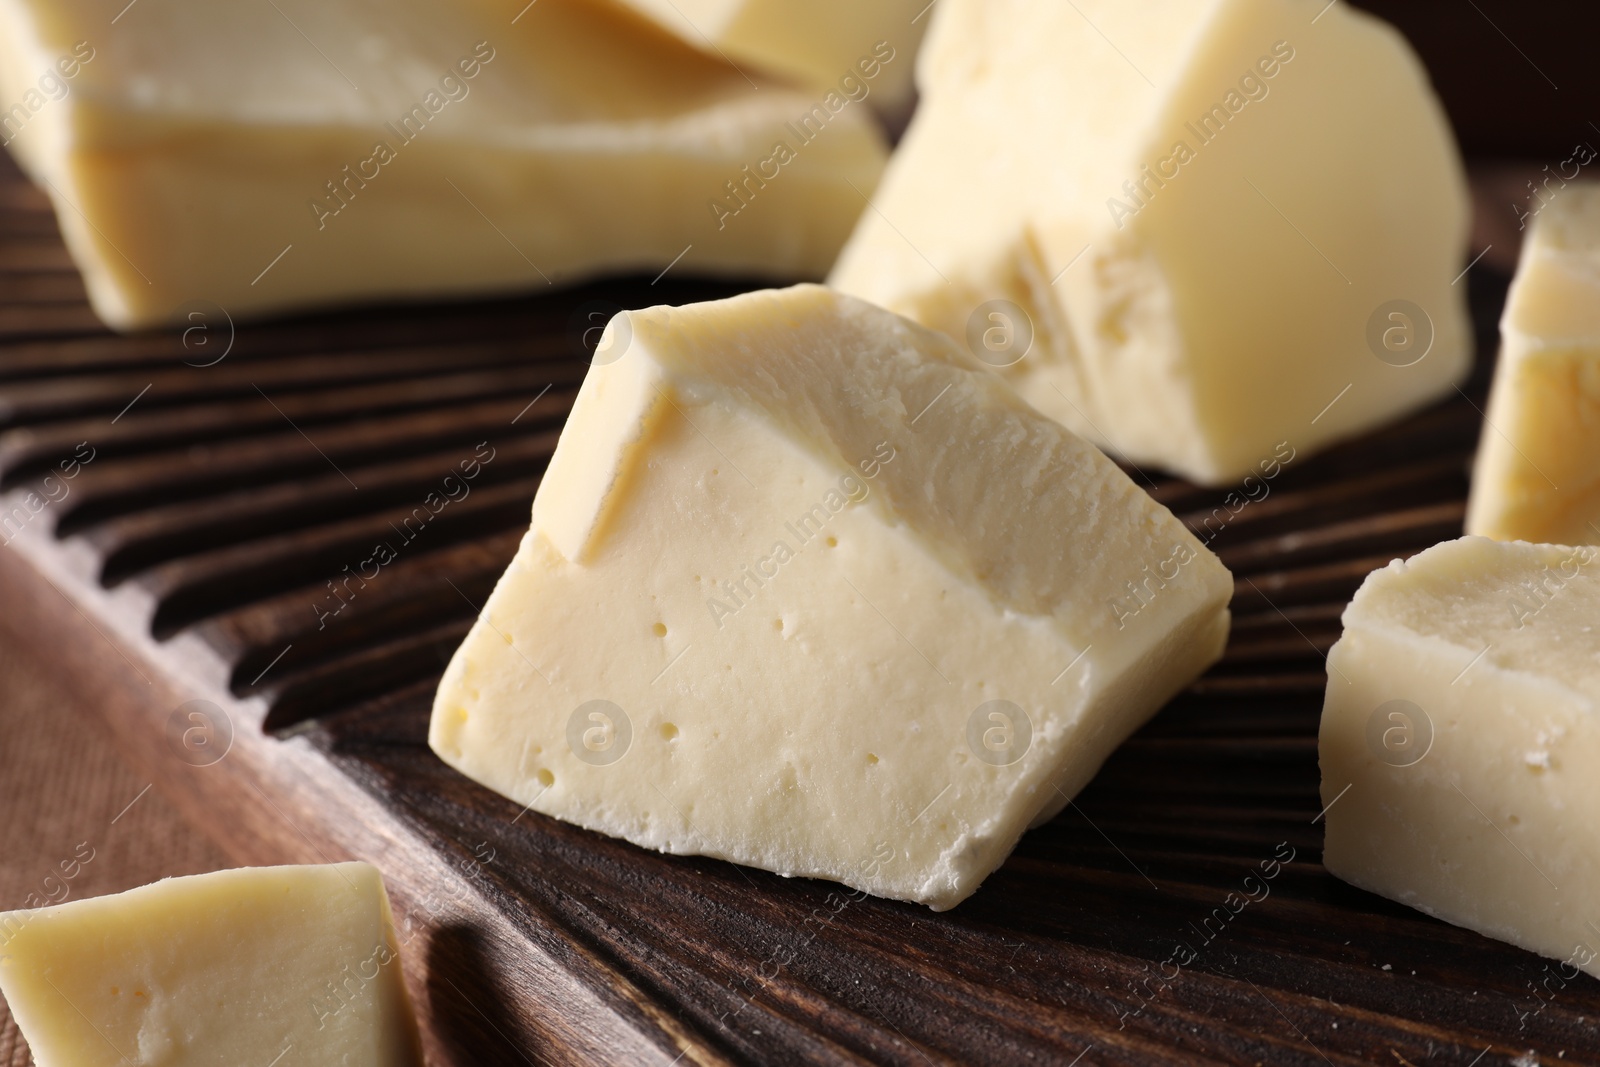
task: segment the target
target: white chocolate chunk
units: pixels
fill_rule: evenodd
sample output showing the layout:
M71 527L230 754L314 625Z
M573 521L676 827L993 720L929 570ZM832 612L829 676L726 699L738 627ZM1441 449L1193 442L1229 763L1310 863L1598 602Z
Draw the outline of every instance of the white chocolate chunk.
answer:
M787 128L815 102L810 94L749 78L620 11L588 0L541 0L520 14L501 0L469 0L443 5L414 0L277 0L273 3L220 4L202 0L145 0L112 19L97 0L0 0L0 136L49 195L98 314L116 328L180 319L201 300L232 315L374 298L536 289L605 272L638 270L818 278L828 269L875 184L886 152L868 111L848 107L800 139ZM713 208L736 182L736 219Z
M523 806L661 851L715 856L781 873L833 879L875 894L952 908L1005 859L1028 824L1053 815L1087 782L1114 747L1220 654L1228 629L1229 575L1216 558L1096 449L1027 406L998 378L941 335L822 287L802 286L695 305L627 313L612 321L534 503L532 528L439 685L429 743L446 762Z
M1450 922L1600 974L1600 835L1591 816L1600 806L1600 548L1498 542L1471 536L1442 544L1370 574L1344 615L1344 634L1328 656L1329 680L1319 742L1326 824L1325 865L1337 877Z
M787 0L620 0L678 36L686 43L741 65L746 64L816 90L852 95L857 91L845 79L866 85L880 107L893 108L906 102L912 90L912 74L916 51L929 20L924 13L928 0L809 0L802 4Z
M328 865L246 868L165 880L119 894L0 915L0 987L39 1067L186 1067L192 1065L292 1063L315 1067L421 1067L417 1028L405 991L387 897L378 870L365 862Z
M1474 476L1467 525L1468 532L1498 539L1567 544L1600 544L1600 184L1575 182L1556 189L1534 218L1501 322L1502 345Z
M1414 55L1396 31L1345 4L1319 9L1296 0L1082 0L941 0L918 65L919 111L833 273L830 284L949 333L1003 371L1034 406L1117 453L1209 484L1237 480L1286 441L1303 454L1386 421L1450 391L1468 370L1470 342L1463 285L1451 285L1464 263L1469 211L1464 176L1446 120Z

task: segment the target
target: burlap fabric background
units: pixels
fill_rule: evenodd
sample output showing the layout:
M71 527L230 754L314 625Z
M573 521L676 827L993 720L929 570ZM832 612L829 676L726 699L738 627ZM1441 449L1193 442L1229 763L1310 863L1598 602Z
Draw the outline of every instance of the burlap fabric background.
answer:
M30 895L68 900L120 891L167 876L198 873L231 865L210 843L187 827L154 789L142 793L149 783L124 767L87 710L75 707L43 666L26 659L0 643L0 911L28 907ZM25 1067L33 1062L8 1010L0 1000L0 1067ZM62 864L76 876L64 878Z

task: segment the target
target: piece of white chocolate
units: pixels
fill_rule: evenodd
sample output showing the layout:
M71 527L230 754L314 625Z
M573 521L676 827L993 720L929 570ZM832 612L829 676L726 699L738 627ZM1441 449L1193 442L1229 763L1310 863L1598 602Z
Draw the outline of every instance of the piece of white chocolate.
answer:
M1305 455L1448 394L1468 370L1471 341L1463 285L1452 285L1465 264L1469 214L1465 180L1450 129L1417 58L1395 30L1348 5L1314 6L1295 0L1081 0L940 0L918 65L919 109L829 283L952 335L1005 373L1029 402L1077 432L1139 464L1154 464L1209 485L1250 474L1283 441Z
M0 915L0 987L39 1067L113 1067L200 1064L262 1064L285 1061L310 1067L421 1067L418 1033L403 981L387 897L377 868L356 862L326 865L244 868L165 880L118 894Z
M1498 542L1471 536L1441 544L1370 574L1344 614L1344 633L1328 656L1329 680L1319 742L1326 835L1323 863L1330 872L1351 883L1446 920L1600 975L1600 834L1590 816L1600 808L1600 548Z
M0 0L0 98L17 105L0 116L0 133L26 170L48 193L97 313L114 328L139 327L209 310L209 319L372 299L534 290L607 272L644 271L792 278L825 274L876 184L886 153L870 112L854 105L814 125L803 142L789 127L815 102L811 94L746 76L617 9L587 0L543 0L519 13L500 0L466 0L444 5L415 0L284 0L250 5L177 0L132 5L113 21L98 0Z
M1027 406L999 378L939 334L819 286L801 286L694 305L626 313L612 320L535 501L531 531L439 685L430 745L453 767L529 808L664 852L711 855L789 875L831 878L872 893L952 908L1001 863L1029 824L1054 814L1087 782L1114 747L1221 654L1228 630L1229 572L1184 526L1089 444Z
M1467 531L1496 539L1567 544L1600 544L1600 183L1574 182L1550 190L1532 222L1501 322L1502 345L1473 477Z
M735 63L779 76L819 94L833 93L848 99L871 99L874 106L892 111L910 101L916 52L929 21L925 14L928 0L808 0L804 4L786 0L619 0L697 48Z

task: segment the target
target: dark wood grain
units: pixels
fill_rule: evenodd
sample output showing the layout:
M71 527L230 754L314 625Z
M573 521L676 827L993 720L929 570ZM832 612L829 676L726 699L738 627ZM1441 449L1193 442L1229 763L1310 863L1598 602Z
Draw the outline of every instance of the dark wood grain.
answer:
M1533 998L1545 961L1343 885L1321 869L1316 737L1327 649L1338 636L1340 608L1369 569L1458 533L1488 360L1462 395L1363 440L1291 464L1258 499L1217 519L1227 494L1150 476L1147 486L1215 548L1236 573L1235 632L1224 659L1128 742L1061 817L1034 832L971 900L945 915L705 859L664 857L523 811L445 768L425 747L429 700L439 672L519 542L533 492L584 367L571 316L586 300L633 306L721 295L726 284L630 281L489 304L383 308L233 328L229 357L207 368L175 333L116 338L95 327L39 195L0 170L0 482L8 512L84 441L96 456L0 553L0 624L61 674L155 785L243 864L367 857L383 867L401 924L406 972L435 1063L953 1063L1504 1064L1531 1050L1546 1063L1600 1061L1600 983L1581 977L1547 1002ZM348 600L329 600L334 584L484 443L495 452L461 500L449 504ZM209 700L234 736L225 758L205 765L168 725L180 704ZM1268 897L1220 925L1210 916L1253 869L1277 856L1286 859ZM1480 271L1469 279L1485 352L1506 280ZM1181 940L1200 951L1175 977L1161 967Z

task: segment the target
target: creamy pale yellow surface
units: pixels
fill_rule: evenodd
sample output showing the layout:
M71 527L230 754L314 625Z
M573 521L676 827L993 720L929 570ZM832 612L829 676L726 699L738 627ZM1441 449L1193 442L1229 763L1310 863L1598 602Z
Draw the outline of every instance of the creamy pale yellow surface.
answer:
M404 986L387 898L379 871L364 862L329 865L246 868L166 880L111 896L80 900L30 911L0 914L0 987L39 1067L197 1067L201 1065L298 1064L313 1067L420 1067L422 1062L415 1023Z
M611 322L534 504L532 528L437 690L429 743L446 762L523 806L661 851L715 856L789 875L814 876L943 909L959 903L1006 857L1027 825L1052 816L1083 786L1114 747L1220 654L1228 631L1229 574L1212 554L1095 448L1027 406L1000 379L941 335L821 286L802 286L695 305L626 313Z
M1467 370L1470 342L1463 285L1451 285L1466 261L1469 206L1456 146L1420 63L1396 31L1344 3L1326 7L1289 0L1081 0L940 0L918 66L919 111L829 281L838 287L949 333L998 366L1029 401L1076 431L1141 464L1156 464L1207 484L1236 480L1287 441L1304 454L1446 395ZM1389 319L1395 301L1408 301L1404 322Z
M142 0L117 16L93 0L0 0L0 125L11 150L51 197L98 314L118 328L183 318L193 301L208 301L232 315L375 298L539 288L601 272L662 270L783 277L820 276L828 269L877 180L886 151L866 109L843 109L804 142L787 128L814 104L811 94L748 78L618 10L583 0L543 0L520 13L500 0L468 0L444 6L412 0L278 0L274 3L220 4L191 0ZM733 181L744 191L737 218L726 219L711 208ZM70 79L57 65L75 59Z
M1556 190L1534 218L1501 322L1502 346L1475 469L1467 523L1469 532L1499 539L1570 544L1600 544L1600 184L1572 182Z
M848 76L859 82L863 73L858 64L865 59L885 60L882 76L872 81L877 105L893 108L906 102L911 94L914 57L928 23L927 0L732 0L618 0L625 5L657 22L687 43L733 63L777 75L816 91L851 91L840 84Z
M1450 922L1600 974L1600 835L1591 816L1600 806L1600 549L1466 538L1442 544L1371 574L1344 614L1344 635L1328 654L1329 680L1319 745L1326 824L1325 867L1342 879Z

